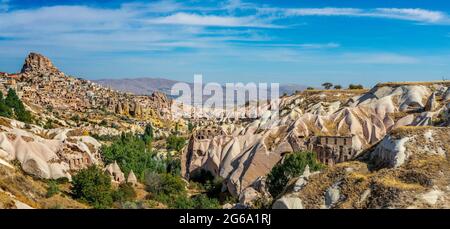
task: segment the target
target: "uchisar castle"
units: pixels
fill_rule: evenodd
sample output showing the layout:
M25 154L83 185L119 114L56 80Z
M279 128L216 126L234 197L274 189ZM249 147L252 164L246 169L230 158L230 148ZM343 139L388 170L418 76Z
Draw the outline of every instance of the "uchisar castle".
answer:
M154 188L158 183L146 171L162 165L171 175L179 179L183 195L192 198L207 191L193 184L211 177L218 189L215 207L226 208L394 208L450 208L450 202L450 81L424 82L396 82L380 83L371 89L307 90L280 97L280 110L275 113L269 109L270 102L263 104L252 101L236 109L234 113L245 114L255 109L264 111L256 118L233 119L225 111L219 119L216 115L194 118L190 115L195 109L180 109L181 114L170 113L174 101L160 91L148 96L125 93L93 83L88 80L67 75L54 66L48 58L36 53L30 53L19 73L0 73L0 88L6 105L0 107L0 111L7 111L13 90L31 116L31 121L20 121L13 115L1 115L0 124L0 208L52 208L56 202L64 208L86 208L102 206L87 198L77 198L76 187L84 172L95 167L108 177L113 190L129 184L135 195L127 200L127 204L113 204L108 207L121 208L133 203L136 208L169 208L174 206L160 198ZM124 142L128 135L137 136L145 143L145 152L152 152L152 158L163 158L135 167L130 166L128 150L120 151L113 139ZM293 157L314 159L301 168L283 173L283 169ZM57 195L47 195L51 186L59 190ZM113 196L113 201L124 201ZM210 110L205 113L222 112ZM67 180L56 184L50 182ZM177 165L180 171L173 172ZM120 157L121 152L128 157Z

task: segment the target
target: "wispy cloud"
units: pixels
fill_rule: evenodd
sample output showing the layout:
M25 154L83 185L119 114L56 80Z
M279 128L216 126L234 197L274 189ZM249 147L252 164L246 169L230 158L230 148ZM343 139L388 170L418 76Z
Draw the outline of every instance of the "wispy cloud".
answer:
M262 20L258 18L253 16L239 17L227 16L207 15L203 15L187 13L182 13L180 12L166 17L156 18L148 20L149 23L158 24L188 25L203 26L209 26L232 27L251 27L274 28L279 28L283 26L278 26L268 23L263 22Z
M285 16L291 17L300 16L337 16L360 17L364 17L381 18L403 20L420 22L427 23L448 23L450 22L449 18L447 14L443 12L416 8L380 8L370 9L348 8L276 8L269 8L267 9L261 9L261 12L272 13L278 12Z
M328 42L330 43L305 43L301 44L289 43L276 44L278 43L264 44L256 44L255 46L274 47L300 48L305 49L324 49L339 48L341 45L338 43L332 42Z

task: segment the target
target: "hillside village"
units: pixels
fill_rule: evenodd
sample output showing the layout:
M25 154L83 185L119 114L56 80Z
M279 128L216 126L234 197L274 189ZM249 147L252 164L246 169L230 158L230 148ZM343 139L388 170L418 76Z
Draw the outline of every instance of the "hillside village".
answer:
M47 57L36 53L30 53L19 73L0 73L0 90L8 102L14 97L31 114L31 119L20 122L14 112L0 118L0 208L281 208L450 208L450 182L447 178L449 173L450 81L381 83L370 89L311 89L282 96L279 114L270 110L272 101L265 103L249 103L234 110L241 119L234 118L227 111L211 109L195 115L195 107L184 106L176 115L171 113L172 100L162 93L155 92L151 96L135 95L100 86L87 80L69 76L57 69ZM92 184L85 180L92 176L98 177L95 193L85 194L83 188ZM254 118L247 114L257 109L262 112Z

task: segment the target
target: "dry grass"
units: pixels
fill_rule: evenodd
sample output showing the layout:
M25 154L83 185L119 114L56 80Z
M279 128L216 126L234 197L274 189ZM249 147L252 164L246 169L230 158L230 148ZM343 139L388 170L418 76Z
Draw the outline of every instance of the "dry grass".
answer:
M34 208L85 208L85 206L72 199L68 195L68 190L62 191L63 193L55 196L51 198L46 198L47 189L47 185L46 181L34 178L30 176L24 174L19 170L14 170L7 168L3 166L0 166L0 188L3 190L12 194L16 200L20 201Z
M413 190L420 190L424 188L419 184L413 183L406 183L394 177L384 177L378 180L377 179L378 184L383 186L387 188L392 188L400 190L404 190L408 191Z
M15 206L15 204L12 198L6 193L2 191L0 191L0 209L5 209L14 208Z
M5 126L11 128L12 128L10 121L8 119L1 117L0 118L0 125Z

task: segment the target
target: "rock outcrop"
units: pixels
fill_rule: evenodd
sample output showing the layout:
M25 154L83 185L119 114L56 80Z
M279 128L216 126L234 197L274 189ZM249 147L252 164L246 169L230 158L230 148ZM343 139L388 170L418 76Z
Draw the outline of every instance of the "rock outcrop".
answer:
M450 131L450 127L401 127L389 133L381 143L373 149L367 151L358 160L341 163L332 167L328 167L318 173L308 177L308 182L299 189L291 188L287 190L281 198L275 202L274 207L278 207L280 203L286 202L286 198L300 200L304 208L450 208L450 202L450 182L448 178L450 174L450 164L449 160L450 146L448 142ZM399 154L403 155L400 160Z
M21 73L42 73L47 74L54 73L58 73L60 72L53 64L50 59L40 54L36 53L30 53L25 60L25 61L21 70Z
M399 166L408 156L404 154L402 145L406 140L384 138L387 134L395 128L406 126L426 126L433 125L434 121L440 117L445 115L447 103L443 103L450 83L444 81L425 83L396 83L380 84L369 91L358 94L354 91L342 91L338 92L328 91L306 92L284 97L280 100L280 113L272 112L266 107L259 107L262 112L258 117L253 119L230 122L225 111L219 120L199 122L199 130L206 130L214 126L227 130L218 134L207 135L194 133L183 154L182 161L182 173L187 178L194 172L200 170L206 170L225 179L225 185L231 194L238 196L258 178L267 175L273 166L279 162L286 154L296 151L310 150L316 152L320 161L325 164L332 165L356 159L365 150L377 144L379 145L373 157L380 161L388 162L391 167ZM236 110L235 114L245 113L257 109L256 105L250 104L244 109ZM202 110L203 113L217 114L217 111ZM450 123L443 121L439 125L444 126Z
M63 177L71 178L71 173L90 165L102 163L100 157L98 150L100 145L96 140L91 137L85 136L66 136L70 129L59 129L45 130L41 127L32 125L32 129L25 129L25 124L17 121L4 118L0 118L2 121L0 136L0 157L8 161L12 161L17 160L25 172L40 178L49 179L55 179Z

